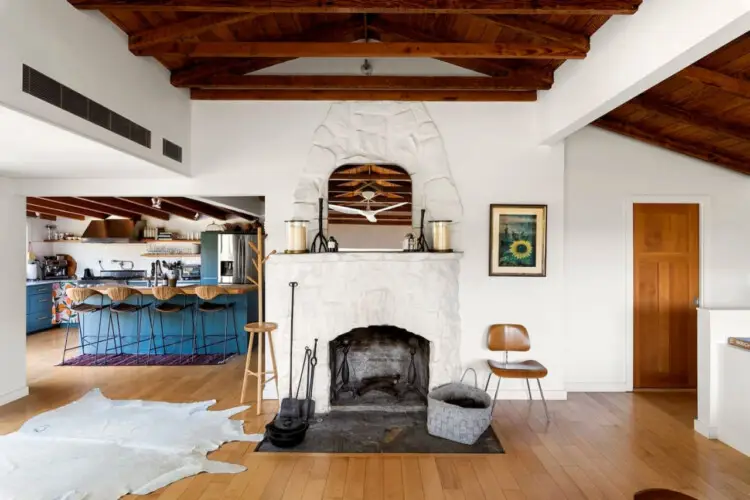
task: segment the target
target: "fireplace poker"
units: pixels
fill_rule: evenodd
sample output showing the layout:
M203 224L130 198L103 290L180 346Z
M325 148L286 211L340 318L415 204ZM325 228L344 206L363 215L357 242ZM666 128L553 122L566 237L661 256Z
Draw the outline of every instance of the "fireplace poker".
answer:
M308 395L306 402L307 403L307 407L303 409L303 413L306 417L308 419L313 417L315 412L315 402L312 397L314 382L315 368L317 364L317 346L318 340L317 337L314 341L314 347L309 362L309 379L307 391Z
M294 308L295 290L298 285L298 282L290 282L289 285L291 289L290 338L289 367L290 371L289 378L289 391L288 398L284 398L281 402L279 417L284 418L300 418L300 406L299 401L293 398L293 370L292 366L293 362L294 323Z
M307 345L305 348L305 354L304 356L297 388L295 396L295 399L299 400L299 395L301 387L301 383L304 375L306 374L306 389L309 385L310 373L309 364L312 351Z

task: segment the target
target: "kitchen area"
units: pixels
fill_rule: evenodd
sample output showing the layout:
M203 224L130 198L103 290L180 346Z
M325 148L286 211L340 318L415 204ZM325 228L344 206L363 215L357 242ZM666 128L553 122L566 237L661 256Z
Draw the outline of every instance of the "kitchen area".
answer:
M64 346L60 353L62 363L84 366L114 363L129 365L156 364L182 365L222 363L232 355L247 352L247 336L242 327L258 319L257 272L254 261L264 210L264 200L258 197L193 198L181 197L120 198L102 197L68 197L38 198L28 197L27 202L27 312L26 335L62 328L65 333Z

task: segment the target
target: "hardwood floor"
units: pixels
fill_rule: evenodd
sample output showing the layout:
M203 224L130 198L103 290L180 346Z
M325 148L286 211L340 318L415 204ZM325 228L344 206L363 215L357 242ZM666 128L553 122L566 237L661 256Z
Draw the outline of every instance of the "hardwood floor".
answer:
M699 498L716 499L750 498L750 459L719 442L704 439L691 429L696 403L693 393L571 394L568 401L549 401L552 423L546 426L541 403L499 401L493 425L507 453L503 455L306 455L253 453L254 443L228 443L211 457L245 465L249 471L236 475L199 475L173 484L143 498L165 500L272 499L405 499L443 500L518 499L604 499L631 498L637 490L658 487L675 489ZM0 408L0 433L12 432L31 416L77 399L91 388L98 387L109 397L119 399L156 399L166 401L218 400L214 410L237 406L242 380L243 359L235 358L226 366L188 367L53 367L59 360L63 338L61 331L54 330L28 337L28 371L31 396ZM254 409L241 414L248 432L260 432L275 408L275 402L268 402L265 415L256 418Z

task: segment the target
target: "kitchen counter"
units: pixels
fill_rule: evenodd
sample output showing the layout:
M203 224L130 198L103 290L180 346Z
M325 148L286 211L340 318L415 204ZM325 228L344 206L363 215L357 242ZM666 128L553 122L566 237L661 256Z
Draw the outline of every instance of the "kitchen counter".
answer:
M253 285L234 284L232 285L217 285L221 288L225 289L229 295L241 295L250 293L257 290L257 286ZM196 284L181 284L178 282L177 287L181 289L186 295L195 295ZM143 294L143 295L153 296L153 291L152 287L144 286L131 286L130 288L137 290ZM125 286L123 285L98 285L89 287L100 292L104 292L108 289L117 286Z
M57 278L59 279L37 280L26 280L26 287L33 286L47 285L49 284L65 282L75 282L76 280L72 278Z

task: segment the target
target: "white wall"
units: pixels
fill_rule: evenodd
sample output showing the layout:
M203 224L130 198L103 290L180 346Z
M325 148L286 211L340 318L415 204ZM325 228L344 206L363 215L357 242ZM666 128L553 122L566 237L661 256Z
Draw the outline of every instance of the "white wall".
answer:
M26 356L25 318L26 312L25 274L25 232L24 217L25 201L23 197L14 194L15 188L13 181L0 178L0 213L4 214L0 221L0 231L3 235L0 251L0 260L5 263L3 271L5 278L4 286L0 287L0 317L2 321L0 329L0 405L26 395L28 391L26 384Z
M750 307L750 222L750 179L715 166L588 126L566 140L565 212L565 318L568 347L567 354L566 385L569 390L625 390L633 370L629 363L632 310L628 306L632 276L627 268L629 244L628 234L632 234L632 227L627 227L633 201L702 202L702 306L708 308Z
M341 249L401 249L403 240L407 233L413 233L417 238L417 232L409 226L366 225L364 224L334 224L329 226L328 235L335 237L338 242ZM313 233L317 232L316 228Z
M128 51L127 36L101 13L79 11L63 0L0 0L0 103L46 120L176 171L188 172L190 159L190 102L186 90L171 87L167 70L153 59L135 57ZM152 149L147 149L21 91L22 63L34 68L152 131ZM161 139L166 138L183 146L183 164L178 163L162 156Z

